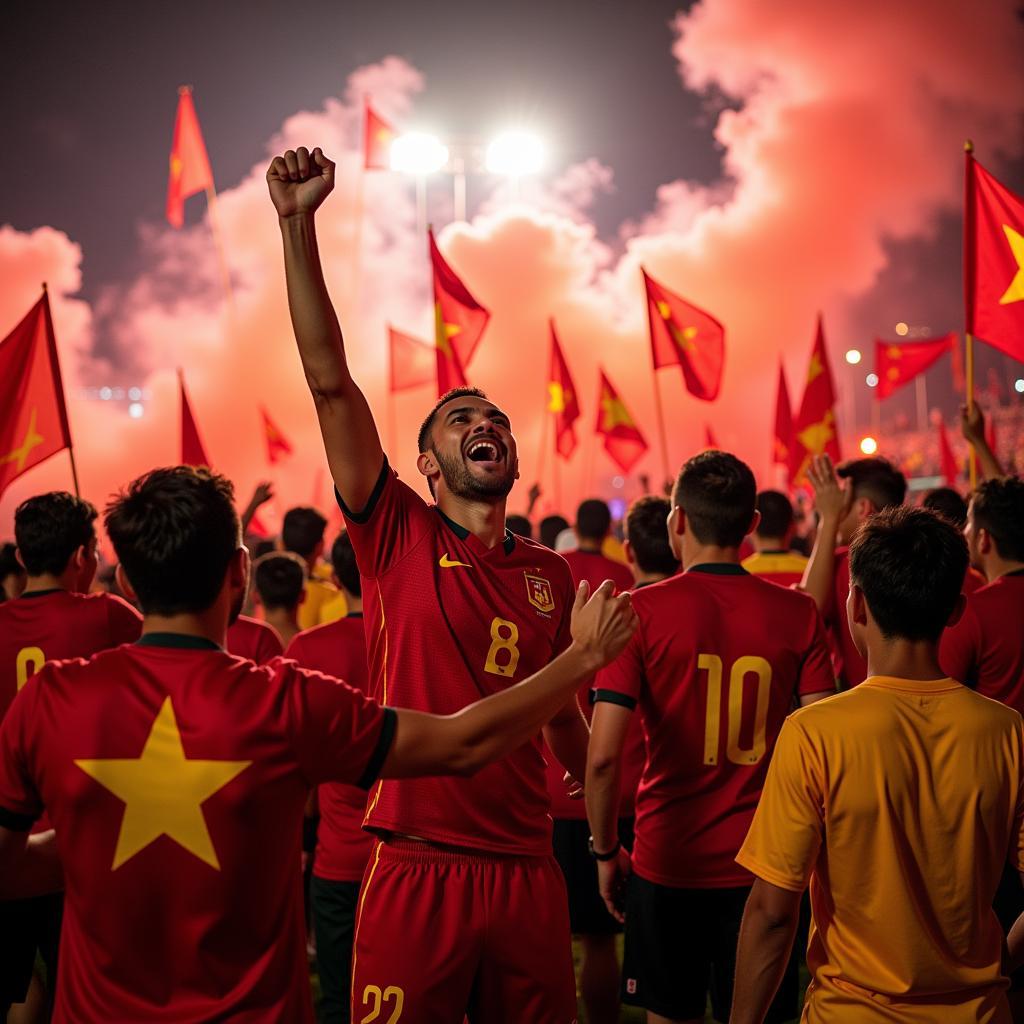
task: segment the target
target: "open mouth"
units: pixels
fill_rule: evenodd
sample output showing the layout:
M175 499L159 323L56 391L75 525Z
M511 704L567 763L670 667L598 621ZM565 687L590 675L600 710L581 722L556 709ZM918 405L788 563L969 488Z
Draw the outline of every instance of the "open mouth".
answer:
M496 464L502 459L504 454L502 446L494 440L481 438L471 442L466 450L466 458L470 461L481 464Z

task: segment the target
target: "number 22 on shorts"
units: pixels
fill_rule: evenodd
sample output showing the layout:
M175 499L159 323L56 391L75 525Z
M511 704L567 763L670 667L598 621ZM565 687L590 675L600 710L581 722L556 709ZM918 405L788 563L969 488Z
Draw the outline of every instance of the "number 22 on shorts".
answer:
M360 1019L360 1024L373 1024L379 1020L379 1024L398 1024L404 1005L404 993L402 989L396 986L389 986L383 989L375 985L367 985L364 989L362 995L362 1003L364 1007L370 1006L369 1012ZM386 1019L382 1019L381 1013L390 1010L390 1015Z

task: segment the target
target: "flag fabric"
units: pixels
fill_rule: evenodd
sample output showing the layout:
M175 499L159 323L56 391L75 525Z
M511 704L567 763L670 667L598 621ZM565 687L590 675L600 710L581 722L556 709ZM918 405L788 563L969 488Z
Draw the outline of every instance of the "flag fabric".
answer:
M432 346L412 336L399 331L388 325L390 389L393 392L414 388L434 381L437 373L437 360Z
M547 412L554 416L555 449L563 459L570 459L577 446L577 438L575 433L574 424L581 414L575 387L557 337L553 319L550 323L551 343L551 353L548 386Z
M292 453L293 449L291 444L284 436L271 419L265 408L260 406L259 410L263 426L267 449L268 463L274 464Z
M186 391L183 371L178 370L180 393L181 423L181 463L185 465L210 467L211 463L204 449L190 405Z
M19 476L56 453L72 446L55 339L47 292L43 295L0 344L0 459L0 495Z
M978 163L969 150L967 155L964 233L965 301L967 332L1019 360L1024 360L1024 200L1004 186Z
M607 453L623 473L628 473L648 448L647 442L618 393L602 369L600 373L600 380L596 432L603 437L603 445Z
M938 429L941 472L947 486L956 487L959 474L959 468L949 439L944 420L940 417L938 421Z
M190 87L182 87L179 91L179 99L174 129L170 159L166 214L168 222L175 228L181 228L184 222L184 201L192 195L213 187L213 175L194 106Z
M804 479L812 457L827 453L835 463L841 458L835 416L835 390L826 351L822 319L819 314L816 334L800 408L793 426L793 448L790 461L792 484L800 484Z
M941 337L909 342L893 342L875 339L875 372L878 378L875 397L879 400L887 398L900 388L928 369L947 352L953 352L958 337L952 332Z
M778 384L775 414L775 423L773 447L771 460L773 464L788 466L793 445L793 418L783 365L780 359Z
M373 110L368 99L364 99L364 169L369 170L390 170L390 146L397 134L393 127Z
M711 426L709 424L705 424L705 450L719 450L719 446Z
M708 401L716 400L720 388L724 359L724 327L714 317L683 299L655 281L642 269L648 307L648 317L654 370L670 365L680 365L687 389L696 397Z
M966 384L964 364L964 348L959 342L959 340L955 340L951 350L951 364L953 386L955 391L959 394L963 394L966 388Z
M435 334L438 393L442 394L451 388L466 385L465 367L469 364L489 319L489 312L481 306L443 258L438 248L432 230L428 230L429 244L433 275L433 292L435 312Z

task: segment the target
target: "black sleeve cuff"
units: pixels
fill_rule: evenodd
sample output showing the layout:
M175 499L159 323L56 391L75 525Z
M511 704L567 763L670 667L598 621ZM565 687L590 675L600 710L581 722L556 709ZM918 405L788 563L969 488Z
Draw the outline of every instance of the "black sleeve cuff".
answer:
M37 816L23 815L12 812L0 806L0 826L14 832L26 832L30 830L37 819Z
M635 699L619 692L611 690L594 688L591 692L591 703L604 702L615 704L626 708L632 711L636 708L637 702Z
M393 708L384 708L384 716L378 741L363 774L355 785L367 791L377 779L392 745L397 727L397 714Z
M349 520L359 525L365 524L371 516L379 500L391 471L386 454L383 460L382 467L376 483L370 496L362 510L357 513L350 510L340 495L336 487L334 488L335 498L344 516Z

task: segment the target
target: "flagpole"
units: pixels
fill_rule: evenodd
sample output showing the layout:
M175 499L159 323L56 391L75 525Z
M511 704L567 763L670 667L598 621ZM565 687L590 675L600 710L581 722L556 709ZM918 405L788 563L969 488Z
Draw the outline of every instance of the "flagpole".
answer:
M973 142L968 138L964 144L965 162L964 243L963 253L965 286L965 386L968 411L974 411L974 341L972 331L976 284L974 252L974 177L972 165L973 159ZM969 445L969 478L972 491L977 486L978 468L975 446Z
M658 368L655 363L652 339L652 374L656 413L658 424L662 455L663 478L666 482L670 478L669 469L667 434L658 376ZM653 330L651 322L650 298L647 292L646 274L642 266L641 271L644 280L645 300L647 310L648 336L653 339Z
M63 388L63 383L49 301L47 282L43 281L41 286L44 296L44 312L47 328L47 340L51 347L49 354L53 376L53 385L57 400L62 427L67 441L74 491L77 498L81 497L76 463L67 412L67 408Z

